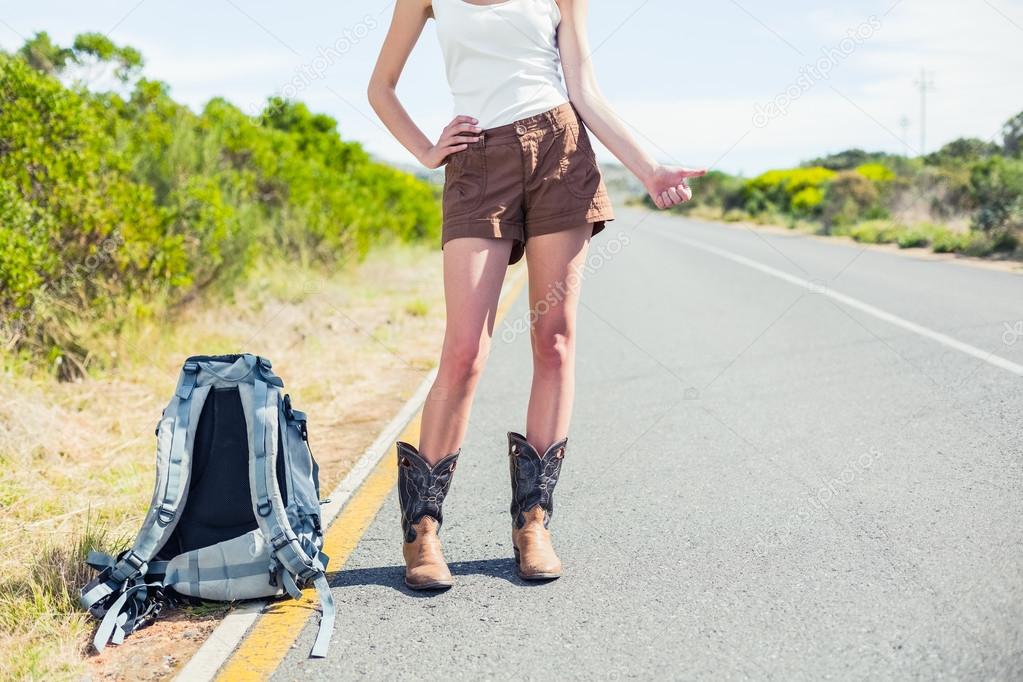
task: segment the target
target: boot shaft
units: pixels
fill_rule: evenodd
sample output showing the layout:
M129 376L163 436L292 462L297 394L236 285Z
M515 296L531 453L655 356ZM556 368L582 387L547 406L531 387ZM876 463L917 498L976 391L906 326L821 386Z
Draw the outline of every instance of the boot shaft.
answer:
M443 523L442 505L450 487L460 450L451 454L432 466L427 463L413 446L400 441L397 445L398 469L398 488L405 542L413 542L417 534L416 527L426 515L437 521L437 531Z
M542 456L521 434L509 432L509 459L512 490L511 514L515 528L522 528L526 521L525 513L536 507L540 507L544 513L543 523L546 528L554 512L553 494L560 475L561 468L567 445L567 438L560 440L549 447Z

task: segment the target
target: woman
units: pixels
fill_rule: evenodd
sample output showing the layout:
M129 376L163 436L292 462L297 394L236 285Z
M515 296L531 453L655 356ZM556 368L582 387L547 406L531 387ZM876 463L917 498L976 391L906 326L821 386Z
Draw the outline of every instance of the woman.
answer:
M474 393L489 351L499 294L507 266L526 255L531 307L556 286L564 290L562 301L535 320L532 329L533 373L525 436L508 433L512 491L512 544L521 578L542 581L559 577L563 568L552 546L548 525L553 509L552 497L566 448L574 391L575 328L580 278L569 276L583 268L589 241L614 216L587 134L587 127L642 182L659 208L668 208L692 198L685 179L704 174L702 170L662 167L640 148L601 95L594 77L586 32L587 0L397 0L393 19L368 89L370 102L388 129L428 169L446 164L442 237L447 323L438 374L424 406L419 447L397 443L406 584L413 589L441 589L453 585L438 539L443 504L466 431ZM406 62L428 19L434 17L458 114L434 142L417 127L399 101L395 89Z

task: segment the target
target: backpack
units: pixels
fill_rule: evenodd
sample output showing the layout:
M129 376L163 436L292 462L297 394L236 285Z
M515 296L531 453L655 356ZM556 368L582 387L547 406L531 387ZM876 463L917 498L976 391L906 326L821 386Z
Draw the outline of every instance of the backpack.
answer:
M165 602L177 595L215 601L267 598L285 594L299 600L302 587L315 586L322 606L319 630L310 656L325 656L334 624L334 606L325 571L329 559L322 551L318 470L309 448L305 414L292 408L290 396L282 395L283 381L271 371L270 360L250 354L188 357L182 368L175 392L157 426L156 484L150 507L131 548L114 557L92 550L86 562L100 573L80 591L80 604L101 622L93 640L99 652L109 643L120 644L125 636L154 620Z

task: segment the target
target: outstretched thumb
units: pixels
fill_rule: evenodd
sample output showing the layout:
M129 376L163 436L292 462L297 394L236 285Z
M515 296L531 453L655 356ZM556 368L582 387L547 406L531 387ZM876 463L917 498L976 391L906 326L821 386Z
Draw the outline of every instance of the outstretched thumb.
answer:
M678 170L678 174L680 178L684 179L685 178L706 176L707 170L708 169L682 168Z

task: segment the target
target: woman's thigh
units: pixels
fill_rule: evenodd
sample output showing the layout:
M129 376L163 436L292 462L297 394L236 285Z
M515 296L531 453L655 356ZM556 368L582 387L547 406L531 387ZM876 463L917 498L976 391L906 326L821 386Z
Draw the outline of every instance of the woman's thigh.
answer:
M447 328L444 345L480 342L492 336L501 289L507 269L509 256L513 245L512 239L460 238L445 243L443 254L445 299L447 318Z
M531 237L526 243L526 256L529 278L530 309L534 320L533 340L536 344L536 335L567 334L574 329L586 257L593 230L592 223L574 228Z

